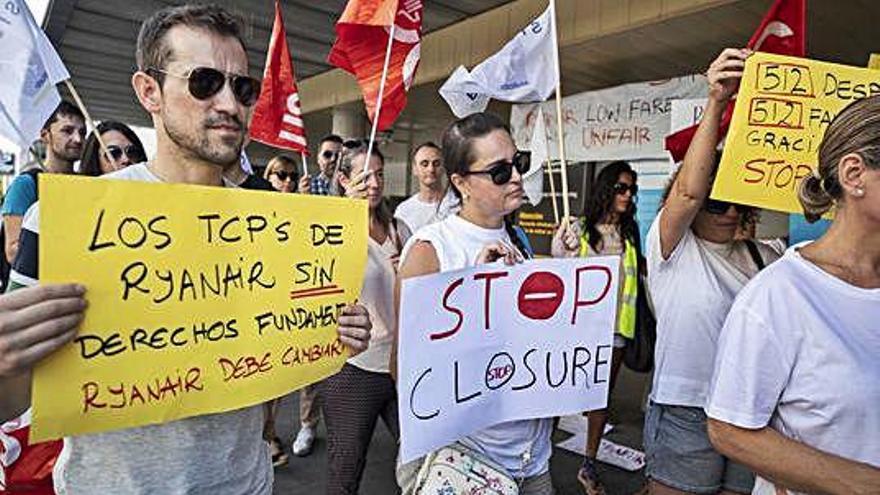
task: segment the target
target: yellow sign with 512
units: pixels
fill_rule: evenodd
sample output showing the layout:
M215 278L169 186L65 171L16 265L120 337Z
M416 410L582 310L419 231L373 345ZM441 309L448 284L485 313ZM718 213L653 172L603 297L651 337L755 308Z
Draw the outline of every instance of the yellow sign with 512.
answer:
M802 213L796 194L800 181L812 174L817 167L819 146L827 128L837 113L853 101L880 93L880 71L766 53L756 53L747 60L730 128L712 194L712 198L769 209L794 213Z

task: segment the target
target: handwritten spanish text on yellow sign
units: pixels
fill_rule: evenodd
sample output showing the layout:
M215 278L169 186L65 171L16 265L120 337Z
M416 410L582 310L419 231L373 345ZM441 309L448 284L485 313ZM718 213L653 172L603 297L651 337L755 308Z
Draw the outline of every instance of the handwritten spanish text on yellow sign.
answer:
M803 213L796 196L800 181L813 173L817 166L819 145L833 117L854 100L880 93L880 71L758 52L747 60L730 129L712 194L712 198L776 210L797 213Z
M339 308L358 299L367 257L367 202L333 198L195 186L160 184L45 175L40 181L40 277L42 282L78 282L86 285L89 307L77 338L36 370L33 393L33 435L37 440L152 424L259 404L335 373L349 356L335 333Z

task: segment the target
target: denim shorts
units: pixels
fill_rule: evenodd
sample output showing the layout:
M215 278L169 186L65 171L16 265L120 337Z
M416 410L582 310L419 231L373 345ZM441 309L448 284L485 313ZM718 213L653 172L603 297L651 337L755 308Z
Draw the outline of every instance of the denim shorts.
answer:
M699 494L713 494L722 489L743 494L751 494L755 479L754 474L747 468L723 456L714 449L709 439L707 429L707 417L702 408L659 404L651 401L646 415L644 427L644 442L646 457L646 477L674 489Z

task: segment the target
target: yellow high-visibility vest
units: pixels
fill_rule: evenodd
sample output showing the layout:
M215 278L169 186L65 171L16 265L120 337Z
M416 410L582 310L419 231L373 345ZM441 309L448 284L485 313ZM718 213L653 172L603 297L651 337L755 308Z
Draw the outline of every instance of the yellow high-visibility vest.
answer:
M634 245L629 239L624 239L623 267L624 271L623 289L620 293L620 300L618 301L617 332L626 338L632 339L635 335L638 280L638 255ZM589 237L585 231L581 238L579 255L586 258L589 254Z

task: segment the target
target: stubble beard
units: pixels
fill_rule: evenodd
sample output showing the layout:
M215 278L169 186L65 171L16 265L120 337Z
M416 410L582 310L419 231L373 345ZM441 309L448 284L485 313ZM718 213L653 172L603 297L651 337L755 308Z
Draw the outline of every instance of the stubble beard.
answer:
M73 163L81 158L82 146L78 147L75 151L65 144L61 144L59 147L54 144L52 146L52 153L56 159L69 163L72 167Z
M208 133L210 129L203 123L198 126L198 134L184 130L168 119L166 112L163 119L163 126L166 134L173 143L185 154L194 158L226 168L239 162L244 140L244 130L234 139L223 139L217 144L212 144Z

